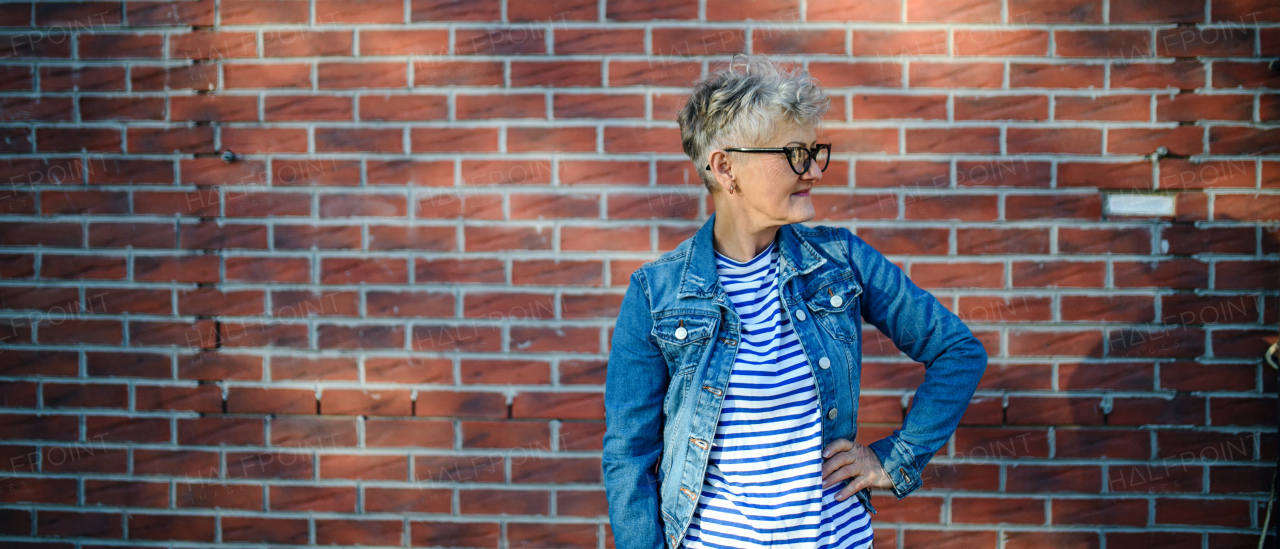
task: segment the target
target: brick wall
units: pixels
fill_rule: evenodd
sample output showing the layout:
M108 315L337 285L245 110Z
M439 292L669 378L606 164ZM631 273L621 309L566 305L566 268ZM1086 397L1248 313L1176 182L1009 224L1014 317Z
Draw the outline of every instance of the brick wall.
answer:
M1280 73L1267 68L1280 53L1280 4L1265 0L421 0L201 0L192 2L0 3L0 212L0 459L0 544L9 547L192 547L220 543L505 547L613 547L600 473L603 383L610 331L630 272L694 233L712 208L681 150L673 114L692 80L739 51L804 62L835 99L824 132L836 154L814 197L819 223L851 227L965 319L990 351L989 371L954 440L932 461L924 487L902 501L877 491L876 547L1255 547L1277 451L1275 373L1258 360L1280 321ZM898 426L923 371L868 326L861 417L864 444ZM1157 208L1136 216L1112 200Z

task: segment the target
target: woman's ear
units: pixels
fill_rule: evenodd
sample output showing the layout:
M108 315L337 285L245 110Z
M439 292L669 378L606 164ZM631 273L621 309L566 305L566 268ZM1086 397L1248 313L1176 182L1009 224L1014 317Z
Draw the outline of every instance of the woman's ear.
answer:
M708 164L705 168L710 170L722 189L730 189L736 187L736 180L726 152L720 149L715 149L710 152L708 156Z

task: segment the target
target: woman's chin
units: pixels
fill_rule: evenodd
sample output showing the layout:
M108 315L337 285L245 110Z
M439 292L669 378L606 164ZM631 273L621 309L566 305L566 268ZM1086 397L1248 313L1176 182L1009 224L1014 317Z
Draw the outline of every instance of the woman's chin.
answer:
M793 222L805 222L813 219L816 215L815 209L808 197L804 197L803 200L792 204L790 217Z

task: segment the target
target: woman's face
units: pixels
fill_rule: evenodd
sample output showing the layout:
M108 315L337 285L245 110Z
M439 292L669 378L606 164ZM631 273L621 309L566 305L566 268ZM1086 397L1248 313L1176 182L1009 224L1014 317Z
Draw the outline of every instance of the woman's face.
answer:
M729 152L735 188L733 195L726 195L722 186L716 209L728 208L736 215L745 215L756 227L804 222L813 219L816 213L808 191L822 178L821 166L816 162L811 162L808 171L797 175L783 153L753 153ZM733 144L739 147L777 148L792 145L812 147L816 144L817 130L812 126L802 127L789 122L779 122L772 136L759 143Z

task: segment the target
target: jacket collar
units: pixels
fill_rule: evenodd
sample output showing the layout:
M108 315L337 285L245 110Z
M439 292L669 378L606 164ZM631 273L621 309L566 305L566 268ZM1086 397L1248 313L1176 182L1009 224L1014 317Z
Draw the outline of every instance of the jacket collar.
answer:
M689 250L685 257L680 286L676 298L692 296L707 298L714 296L718 299L724 299L723 288L720 284L716 267L713 234L715 215L714 211L710 217L692 238ZM783 288L789 279L798 274L806 274L828 261L820 255L792 224L780 226L777 235L780 253L779 276L779 288Z

